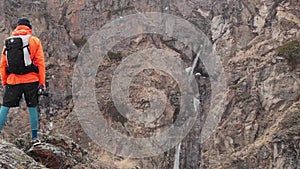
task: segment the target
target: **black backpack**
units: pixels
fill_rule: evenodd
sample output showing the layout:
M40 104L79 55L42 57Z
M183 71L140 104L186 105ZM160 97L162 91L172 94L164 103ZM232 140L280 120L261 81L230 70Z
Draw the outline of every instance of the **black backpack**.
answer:
M31 58L30 60L29 40L29 39L31 35L22 35L18 36L12 36L6 39L5 42L5 49L7 62L8 66L6 70L8 74L12 73L20 75L26 74L31 72L35 72L38 73L38 67L33 64Z

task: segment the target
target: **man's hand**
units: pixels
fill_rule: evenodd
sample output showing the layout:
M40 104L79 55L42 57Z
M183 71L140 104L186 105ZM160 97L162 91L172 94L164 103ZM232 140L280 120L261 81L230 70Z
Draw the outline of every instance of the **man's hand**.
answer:
M3 92L5 93L6 88L6 84L2 84Z
M46 86L42 84L39 84L38 89L38 95L46 95Z
M43 84L39 84L38 89L39 90L46 91L46 86Z

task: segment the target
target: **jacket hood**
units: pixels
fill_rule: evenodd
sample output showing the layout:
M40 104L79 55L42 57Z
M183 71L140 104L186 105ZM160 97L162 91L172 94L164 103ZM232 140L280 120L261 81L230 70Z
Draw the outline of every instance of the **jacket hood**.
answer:
M15 29L12 33L13 36L24 35L26 35L30 34L31 35L32 34L32 30L27 26L24 25L20 25L15 28Z

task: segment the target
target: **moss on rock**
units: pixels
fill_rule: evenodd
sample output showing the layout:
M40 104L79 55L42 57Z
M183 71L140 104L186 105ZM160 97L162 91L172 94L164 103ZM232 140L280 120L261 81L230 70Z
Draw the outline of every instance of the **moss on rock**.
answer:
M292 68L295 69L296 67L300 62L300 42L296 40L294 41L288 42L288 43L282 46L277 48L276 50L279 56L281 56L287 59L289 66L290 64Z

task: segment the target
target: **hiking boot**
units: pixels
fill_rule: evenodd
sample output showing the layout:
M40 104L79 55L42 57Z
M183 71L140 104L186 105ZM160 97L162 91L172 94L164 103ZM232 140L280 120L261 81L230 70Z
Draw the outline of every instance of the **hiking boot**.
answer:
M41 141L37 138L35 138L31 140L31 142L32 146L36 146L41 144Z

